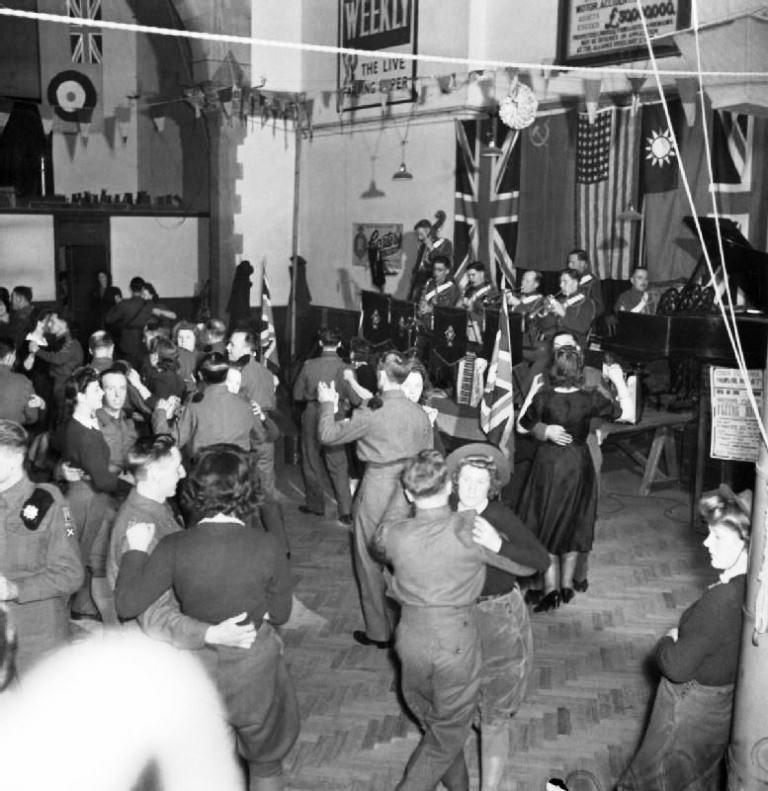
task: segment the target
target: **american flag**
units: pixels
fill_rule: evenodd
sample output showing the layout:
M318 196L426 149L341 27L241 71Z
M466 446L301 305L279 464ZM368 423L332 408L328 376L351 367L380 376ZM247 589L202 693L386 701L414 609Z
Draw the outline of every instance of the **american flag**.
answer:
M508 458L512 458L512 449L509 442L513 439L514 416L513 399L511 341L510 325L506 299L502 299L498 328L480 408L480 424L490 443L497 445Z
M504 277L511 287L514 283L515 269L513 258L517 240L520 175L520 156L519 133L501 124L494 126L490 120L456 121L457 151L454 232L454 249L458 266L453 277L460 286L468 264L475 259L487 264L490 281L499 285ZM494 139L501 152L496 156L482 156L490 137Z
M274 374L279 373L279 363L277 347L277 339L274 321L269 287L265 275L262 290L261 325L260 339L261 355L261 362Z
M71 25L69 32L72 63L78 63L101 64L103 56L102 41L102 35L96 28ZM67 0L67 15L74 20L101 20L101 0Z
M578 113L576 170L576 231L578 246L587 251L593 270L599 278L628 279L631 273L638 223L622 221L619 217L635 199L637 188L636 168L633 159L636 155L639 122L637 116L633 116L629 107L611 107L598 111L595 123L590 124L586 113Z

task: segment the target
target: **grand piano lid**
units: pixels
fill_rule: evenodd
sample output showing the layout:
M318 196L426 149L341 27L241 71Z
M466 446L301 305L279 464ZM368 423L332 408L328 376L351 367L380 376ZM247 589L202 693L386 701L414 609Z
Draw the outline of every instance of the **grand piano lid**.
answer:
M744 236L736 222L728 218L722 217L715 218L698 216L698 220L707 251L715 269L716 277L719 273L720 259L717 231L719 225L732 297L736 303L738 292L742 293L746 302L743 309L754 308L763 312L768 311L768 253L756 250ZM703 255L702 255L688 283L709 284L710 280ZM696 225L692 216L686 216L682 220L698 240Z

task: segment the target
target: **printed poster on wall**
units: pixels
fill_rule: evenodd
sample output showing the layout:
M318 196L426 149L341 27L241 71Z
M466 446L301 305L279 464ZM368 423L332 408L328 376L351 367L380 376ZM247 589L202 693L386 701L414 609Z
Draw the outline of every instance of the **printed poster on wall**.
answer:
M558 43L558 62L570 65L618 62L648 57L647 40L644 32L637 0L560 0ZM688 26L690 17L690 0L643 0L643 9L650 38L664 36L653 44L655 55L679 54L674 42L669 34Z
M417 54L417 38L418 0L339 0L339 47L366 50L382 50L391 53ZM345 54L338 55L338 111L346 111L415 101L416 62L402 58Z
M380 251L386 276L399 273L402 268L402 249L403 227L402 223L355 223L353 227L353 265L368 267L370 263L369 254L369 248L373 246Z
M758 424L747 396L747 387L739 369L713 367L710 370L711 402L711 434L710 457L718 459L756 462L760 443L760 433ZM762 413L763 370L748 370L749 379L759 409Z

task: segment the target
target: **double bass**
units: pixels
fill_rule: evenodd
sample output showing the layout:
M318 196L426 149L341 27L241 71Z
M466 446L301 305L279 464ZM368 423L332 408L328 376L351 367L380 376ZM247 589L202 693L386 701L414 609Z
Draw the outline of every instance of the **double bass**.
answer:
M452 245L447 239L440 238L438 234L446 219L446 213L439 209L435 214L435 220L430 227L424 239L420 241L415 264L411 278L408 300L414 302L418 302L424 287L432 274L432 264L435 256L445 256L449 261L452 270Z

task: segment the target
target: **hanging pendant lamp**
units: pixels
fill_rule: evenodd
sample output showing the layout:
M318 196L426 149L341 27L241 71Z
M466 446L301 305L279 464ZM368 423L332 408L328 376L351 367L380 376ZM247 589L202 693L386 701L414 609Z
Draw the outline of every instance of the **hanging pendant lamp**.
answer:
M402 160L400 165L396 172L392 175L392 180L413 180L413 175L408 170L405 161L405 147L407 144L407 140L403 139L400 144L403 148Z

